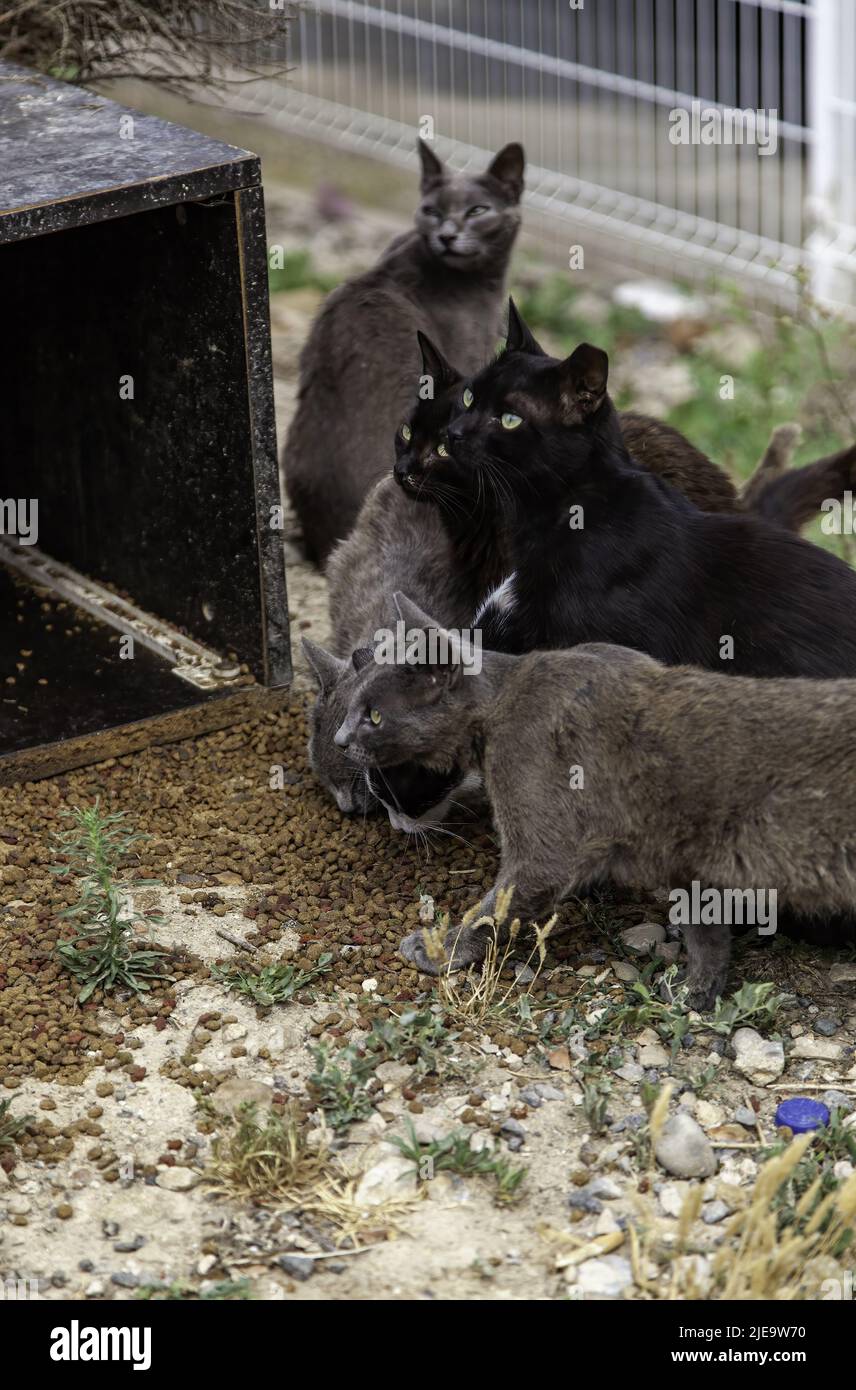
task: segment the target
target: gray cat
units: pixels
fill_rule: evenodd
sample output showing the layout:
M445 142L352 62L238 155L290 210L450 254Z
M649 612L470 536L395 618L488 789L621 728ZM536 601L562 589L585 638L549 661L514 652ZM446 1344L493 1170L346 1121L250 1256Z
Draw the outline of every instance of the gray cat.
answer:
M333 291L320 312L302 353L298 408L287 437L283 458L287 491L300 520L309 557L324 563L336 541L349 534L368 490L388 469L391 440L410 408L421 365L416 330L424 331L465 371L476 371L492 354L502 330L506 272L521 220L519 205L524 185L525 155L519 143L505 146L482 175L455 175L420 141L422 202L415 216L415 230L396 238L373 269Z
M391 596L404 583L420 604L439 614L446 626L463 627L470 619L480 596L471 570L458 556L440 514L434 508L424 507L403 493L390 474L373 487L361 509L357 525L350 536L333 550L328 566L330 612L334 627L330 652L304 638L303 648L318 683L318 695L310 717L309 761L314 773L345 813L366 811L374 799L361 769L356 769L334 742L334 736L345 715L357 673L352 660L353 651L372 646L376 630L394 625L398 616Z
M776 890L779 905L807 915L852 911L856 905L856 785L842 773L841 758L856 742L856 682L756 679L662 665L646 655L621 647L588 643L569 650L510 655L484 652L481 674L464 674L462 665L369 665L363 672L336 740L355 762L383 764L407 755L440 769L456 764L482 769L500 841L501 862L496 884L478 908L479 915L490 913L499 889L514 885L513 915L543 923L559 899L603 880L636 887L677 889ZM685 925L690 996L696 1007L709 1008L724 989L730 949L728 924ZM453 927L445 941L454 968L482 959L487 945L483 932ZM402 954L425 973L439 973L420 931L403 941ZM409 628L437 633L437 624L400 594L395 601Z

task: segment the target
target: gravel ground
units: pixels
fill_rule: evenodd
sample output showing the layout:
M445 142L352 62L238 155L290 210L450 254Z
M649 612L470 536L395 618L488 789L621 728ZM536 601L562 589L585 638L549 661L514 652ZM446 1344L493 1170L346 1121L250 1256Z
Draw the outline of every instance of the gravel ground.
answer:
M402 1017L440 1006L397 952L398 939L417 925L426 895L454 914L476 901L492 878L497 856L489 825L474 819L421 848L380 821L343 818L314 784L305 757L307 677L298 651L298 677L281 710L246 726L116 760L0 795L0 1095L27 1127L0 1155L0 1286L47 1298L131 1299L146 1296L324 1299L582 1299L716 1296L723 1286L716 1253L733 1250L764 1152L773 1143L775 1106L788 1093L825 1097L847 1123L856 1102L856 966L850 951L815 950L783 939L740 943L732 982L769 980L792 997L773 1018L724 1035L690 1014L681 1041L656 1013L629 1015L655 953L667 964L678 953L661 904L640 899L565 905L538 979L505 980L512 1006L485 1018L447 1016L445 1042L425 1060L418 1048L386 1049L368 1088L366 1113L331 1135L324 1128L311 1046L348 1056ZM123 873L122 888L139 911L159 916L150 932L169 952L169 975L142 998L96 995L81 1007L54 953L75 888L49 872L62 811L96 798L148 837ZM218 1143L235 1134L235 1109L245 1101L263 1115L292 1117L311 1152L324 1153L325 1201L252 1196L211 1185ZM320 226L309 198L276 188L268 197L271 242L310 247L316 263L349 273L372 260L399 224L368 215L344 225ZM421 1183L390 1137L407 1137L409 1123L425 1143L461 1131L473 1152L487 1151L527 1170L515 1202L500 1205L495 1177L442 1172ZM320 295L303 289L274 297L272 317L280 430L293 407L297 354ZM256 1004L211 975L211 965L239 962L249 972L280 963L311 972L329 954L325 970L286 1004ZM294 524L286 539L293 632L324 641L328 628L325 581L301 561ZM645 1102L662 1083L672 1083L671 1118L651 1152ZM853 1164L842 1147L826 1165L840 1183L853 1177ZM828 1267L803 1275L811 1297Z

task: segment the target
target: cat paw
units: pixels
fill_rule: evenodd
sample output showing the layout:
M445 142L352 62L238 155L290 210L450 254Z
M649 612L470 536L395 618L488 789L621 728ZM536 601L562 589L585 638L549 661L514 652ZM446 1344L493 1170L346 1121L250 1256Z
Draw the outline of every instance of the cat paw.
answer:
M690 1008L702 1014L714 1010L718 998L724 993L725 981L724 977L704 978L694 978L688 975L685 982L688 990L687 1001Z
M434 976L439 975L444 966L442 961L438 962L428 954L421 929L411 933L400 942L399 954L415 968L422 973Z
M445 959L437 959L436 954L429 954L422 931L418 930L405 937L399 947L400 954L421 973L436 976L445 971L456 971L481 962L484 958L486 943L483 936L466 929L453 929L447 934L444 945L446 954Z

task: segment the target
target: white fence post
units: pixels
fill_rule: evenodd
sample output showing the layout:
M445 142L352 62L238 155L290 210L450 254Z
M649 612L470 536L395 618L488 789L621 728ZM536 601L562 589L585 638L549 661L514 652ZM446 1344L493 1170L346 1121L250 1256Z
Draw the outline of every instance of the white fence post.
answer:
M842 92L842 74L846 72L852 82L853 67L843 49L847 24L843 6L852 4L852 0L813 0L812 23L809 36L811 85L810 120L813 136L809 151L810 218L814 225L806 243L811 273L811 287L815 298L824 303L853 302L853 277L843 268L835 247L842 226L847 220L844 202L844 152L848 142L843 139L845 121L854 121L842 109L842 104L852 100L852 92Z

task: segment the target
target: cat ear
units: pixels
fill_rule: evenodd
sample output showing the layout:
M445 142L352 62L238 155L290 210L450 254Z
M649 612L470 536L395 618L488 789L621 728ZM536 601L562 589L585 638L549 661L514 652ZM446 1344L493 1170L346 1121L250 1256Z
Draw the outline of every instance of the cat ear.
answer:
M360 672L374 661L374 650L370 647L364 647L354 650L351 659L353 668L356 672Z
M431 378L433 382L443 386L451 385L462 380L462 376L447 360L427 336L419 329L417 335L422 355L423 374Z
M515 142L507 145L497 153L486 171L487 176L494 179L501 184L506 195L512 203L519 203L524 190L525 154L523 147L519 143Z
M446 175L446 168L426 142L419 138L418 148L421 164L421 192L426 192L445 179Z
M559 371L562 384L562 397L565 404L578 416L585 416L597 410L603 401L607 387L609 360L606 352L586 342L577 347L572 355L560 364Z
M546 356L546 354L523 319L513 299L509 297L509 308L506 352L523 352L531 355Z
M394 595L394 602L400 618L404 621L408 630L435 631L439 648L444 649L449 659L433 665L429 661L418 668L430 676L439 689L444 682L448 690L456 687L463 673L463 655L460 635L449 631L425 613L402 593L398 590Z
M404 594L400 591L396 591L392 597L399 616L409 627L423 629L434 628L440 630L442 626L423 611Z
M318 682L320 693L324 694L336 684L348 668L348 663L319 646L304 637L302 641L302 647L307 660Z

